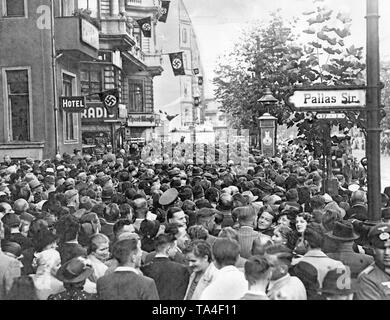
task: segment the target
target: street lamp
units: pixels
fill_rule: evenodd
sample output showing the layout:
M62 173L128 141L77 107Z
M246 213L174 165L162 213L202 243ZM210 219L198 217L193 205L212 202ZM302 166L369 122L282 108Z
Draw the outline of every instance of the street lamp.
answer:
M258 118L259 122L259 147L261 151L261 154L267 157L273 157L276 152L276 133L277 129L276 124L277 118L276 118L269 114L269 106L274 104L279 101L273 96L271 91L269 88L265 88L264 95L257 101L263 104L267 108L267 112L262 115L262 116Z

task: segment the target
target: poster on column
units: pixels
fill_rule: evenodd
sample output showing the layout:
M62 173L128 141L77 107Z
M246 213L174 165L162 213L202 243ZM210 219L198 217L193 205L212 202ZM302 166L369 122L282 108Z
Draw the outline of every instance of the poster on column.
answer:
M274 142L275 136L275 128L262 128L261 131L261 146L262 154L267 157L273 157L275 153L275 140Z

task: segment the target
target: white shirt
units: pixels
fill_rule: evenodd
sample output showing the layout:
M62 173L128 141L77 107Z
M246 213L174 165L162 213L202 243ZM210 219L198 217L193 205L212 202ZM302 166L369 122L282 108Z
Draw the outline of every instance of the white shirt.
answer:
M240 271L234 266L227 266L217 271L213 280L208 287L206 287L200 297L200 300L239 300L248 290L248 283L245 278L244 273Z

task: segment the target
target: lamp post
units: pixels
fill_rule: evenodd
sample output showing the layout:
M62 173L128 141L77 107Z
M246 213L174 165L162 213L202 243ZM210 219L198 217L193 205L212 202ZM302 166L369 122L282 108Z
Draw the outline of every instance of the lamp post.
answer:
M271 157L275 155L276 151L276 120L278 119L269 114L269 107L279 101L273 96L271 91L269 88L265 88L264 95L257 101L263 104L267 108L267 112L258 118L259 122L259 149L261 150L261 154L267 157Z
M368 163L367 169L368 191L368 213L369 219L373 222L377 222L381 220L381 190L380 167L380 120L379 111L381 103L380 65L379 44L379 19L378 0L366 0L367 12L367 76L367 135L366 152Z

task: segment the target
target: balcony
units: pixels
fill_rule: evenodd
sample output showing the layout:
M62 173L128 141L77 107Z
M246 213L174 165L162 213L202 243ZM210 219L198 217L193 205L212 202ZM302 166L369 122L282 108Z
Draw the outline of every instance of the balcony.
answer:
M153 12L157 13L159 9L160 6L161 8L161 0L126 0L126 11L132 12L149 13Z
M99 46L99 31L95 26L85 19L80 17L71 16L67 17L55 17L55 31L56 47L58 51L68 54L80 60L86 60L97 59Z
M152 54L146 53L144 55L144 63L146 64L148 71L150 71L151 72L153 76L157 76L161 75L164 69L163 70L162 63L162 58L161 53Z
M99 36L101 45L101 49L127 51L132 49L136 42L133 36L133 26L122 18L112 17L105 17L101 21L101 31Z

